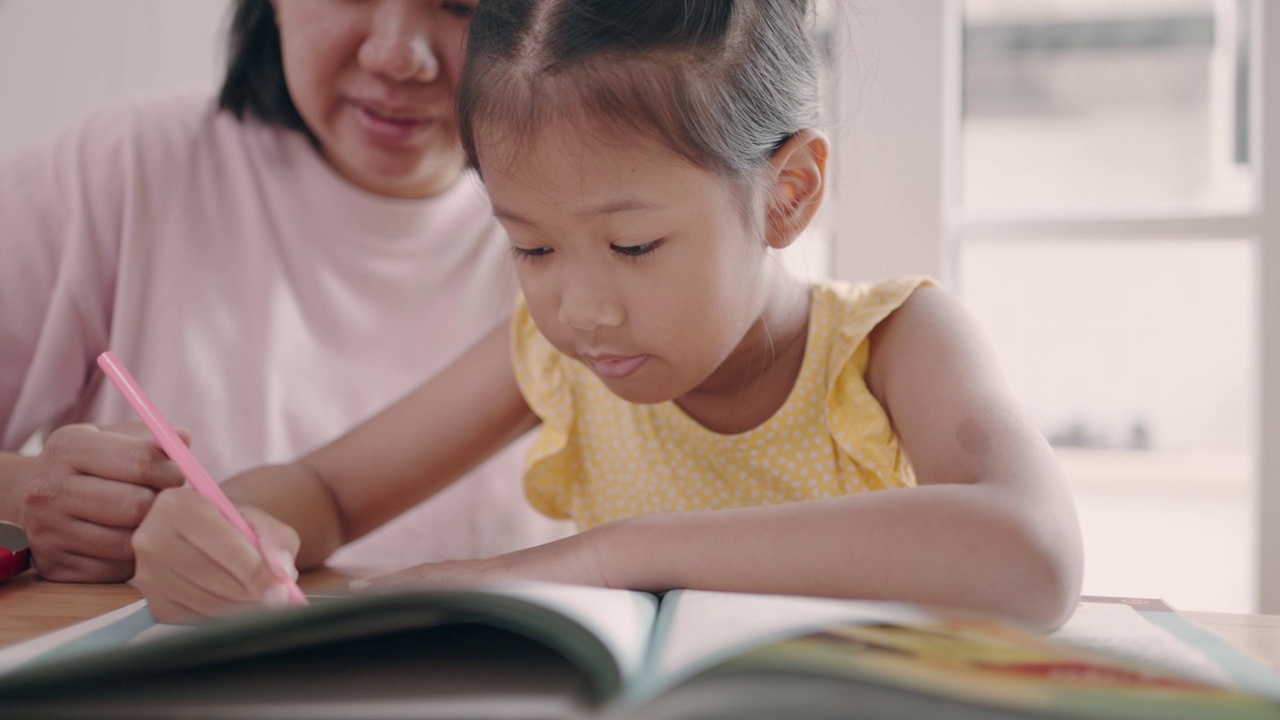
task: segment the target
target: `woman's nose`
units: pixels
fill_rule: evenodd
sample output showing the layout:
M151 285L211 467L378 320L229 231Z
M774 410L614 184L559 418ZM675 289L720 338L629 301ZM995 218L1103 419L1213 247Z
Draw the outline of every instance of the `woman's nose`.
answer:
M430 82L439 75L440 65L431 40L430 15L426 6L416 0L378 0L369 33L359 50L358 57L361 66L368 71L398 82Z

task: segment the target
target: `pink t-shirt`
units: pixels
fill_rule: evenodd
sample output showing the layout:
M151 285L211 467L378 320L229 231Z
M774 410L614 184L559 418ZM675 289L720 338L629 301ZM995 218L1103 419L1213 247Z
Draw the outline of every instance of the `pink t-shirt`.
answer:
M258 464L287 461L329 441L440 370L508 314L514 287L503 240L479 181L469 173L442 195L422 201L389 199L357 189L334 172L301 134L222 113L206 95L133 99L98 113L48 146L25 153L0 166L0 450L17 450L31 436L73 422L109 423L135 419L133 412L93 364L100 351L114 349L173 424L193 432L193 452L219 480ZM338 554L337 560L397 566L428 560L488 555L562 536L568 529L531 511L520 490L520 455L527 444L519 442L459 483Z

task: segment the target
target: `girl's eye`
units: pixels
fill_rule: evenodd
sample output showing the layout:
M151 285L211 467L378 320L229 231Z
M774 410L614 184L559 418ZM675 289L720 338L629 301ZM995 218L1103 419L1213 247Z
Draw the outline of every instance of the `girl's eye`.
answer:
M517 246L511 246L511 251L517 260L533 261L543 257L551 253L551 249L546 247L530 248L525 248Z
M663 243L659 240L639 245L625 246L611 245L611 249L615 252L627 258L638 258L649 254L653 252Z

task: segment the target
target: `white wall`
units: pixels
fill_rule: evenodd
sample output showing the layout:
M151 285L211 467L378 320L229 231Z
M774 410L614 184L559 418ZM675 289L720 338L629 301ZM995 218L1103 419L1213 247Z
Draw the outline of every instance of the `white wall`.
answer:
M928 273L948 283L953 279L945 216L953 194L944 168L950 168L947 119L954 106L959 69L949 58L958 56L959 28L957 3L953 0L858 0L831 3L835 33L836 113L830 130L833 136L833 190L829 221L834 241L834 276L846 280L873 280L900 273Z
M19 148L44 140L108 100L130 93L189 85L215 87L221 76L223 24L227 0L5 0L0 3L0 118L0 158L7 157Z

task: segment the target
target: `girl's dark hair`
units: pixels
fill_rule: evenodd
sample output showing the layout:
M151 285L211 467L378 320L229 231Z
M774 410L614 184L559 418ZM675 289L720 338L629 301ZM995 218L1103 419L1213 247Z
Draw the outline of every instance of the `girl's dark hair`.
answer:
M595 129L644 131L697 166L751 187L764 161L795 132L818 124L817 62L808 30L808 0L483 0L473 16L458 100L458 116L463 145L471 165L478 168L477 132L496 133L512 147L519 147L547 121L578 114L596 123Z
M248 115L268 123L300 131L315 143L316 139L300 115L290 96L285 79L279 31L271 0L236 0L228 32L228 56L226 72L218 101L219 106L242 120Z

